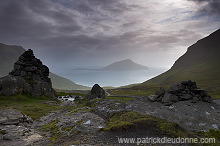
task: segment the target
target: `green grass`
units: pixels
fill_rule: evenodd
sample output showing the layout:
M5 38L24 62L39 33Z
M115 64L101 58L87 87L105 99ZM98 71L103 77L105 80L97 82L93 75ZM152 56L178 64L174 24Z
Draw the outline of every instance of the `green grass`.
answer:
M215 143L213 144L203 144L206 146L206 145L209 146L213 146L220 145L220 130L210 129L210 130L206 132L202 131L196 132L190 132L194 135L195 135L200 138L215 138Z
M108 91L111 95L112 96L122 95L127 96L146 96L150 95L155 94L156 91L160 89L161 86L157 86L153 85L151 86L147 86L140 84L138 85L130 86L122 88L120 88L109 90ZM163 86L163 88L167 89L169 87L167 86Z
M220 130L218 130L210 129L209 131L205 133L206 138L207 137L211 137L216 138L216 141L217 139L219 143L220 141Z
M49 100L48 98L44 97L33 97L28 95L22 94L18 94L20 95L6 96L0 96L0 109L5 109L10 108L18 110L23 114L30 116L33 120L38 119L43 116L49 113L49 112L58 110L62 108L61 106L57 105L50 105L43 103Z
M62 127L61 130L64 131L71 131L74 126L70 126L66 127Z
M58 127L55 125L60 121L57 120L55 120L47 124L43 125L38 129L45 132L46 132L50 131L54 133L60 133L58 131Z
M55 125L60 121L57 120L55 120L47 124L43 125L38 129L41 131L45 132L49 132L53 135L52 136L50 139L52 141L56 141L59 136L60 136L59 133L58 127Z
M149 115L139 113L130 111L131 112L121 112L113 114L109 119L107 124L109 125L102 130L113 130L111 131L118 130L124 130L140 126L149 127L155 126L161 131L165 134L172 135L170 136L177 137L183 137L187 135L176 123L166 121L166 120L161 119L153 117Z
M146 90L134 90L132 89L128 90L122 89L118 89L120 90L115 90L111 92L111 95L114 96L120 95L135 96L145 96L151 93L153 93Z
M79 108L81 109L75 109L72 111L64 115L68 115L80 112L87 111L91 111L91 109L83 108Z
M127 97L113 96L109 96L111 97L106 97L106 99L115 100L119 100L120 102L125 103L127 101L129 101L135 99L134 97Z
M8 133L4 130L1 130L0 128L0 134L4 134L3 135Z
M218 98L219 100L220 96L219 92L220 90L220 75L219 77L220 72L219 65L219 61L217 60L212 62L211 61L207 62L203 62L199 64L194 65L185 67L173 68L166 72L160 75L141 84L141 85L146 86L170 86L173 84L178 83L185 80L189 80L196 81L198 87L204 89L208 91L209 93L214 95L213 98Z
M96 98L91 100L89 99L81 99L74 101L76 105L76 108L82 108L86 106L92 108L96 106L98 103L99 105L99 101L103 99Z
M104 131L125 131L131 128L135 128L140 127L140 128L145 127L154 127L164 134L168 135L172 137L179 137L184 138L182 137L197 138L215 138L216 140L216 145L220 143L220 130L217 130L211 129L207 132L200 131L198 132L187 132L182 129L179 125L173 122L170 122L166 120L158 118L153 117L149 115L144 114L136 112L130 111L128 112L121 112L115 113L109 118L107 123L107 127L103 128Z
M71 93L61 92L57 92L58 94L58 96L63 96L72 95L81 96L85 96L87 94L77 93Z
M210 95L212 99L220 99L220 93L209 93L209 95Z

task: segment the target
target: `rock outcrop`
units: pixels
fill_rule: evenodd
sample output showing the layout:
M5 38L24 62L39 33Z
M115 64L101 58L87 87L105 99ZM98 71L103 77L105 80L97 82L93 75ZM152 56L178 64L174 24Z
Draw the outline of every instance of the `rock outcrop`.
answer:
M18 61L14 64L14 69L6 76L2 78L0 78L0 95L4 95L8 96L16 94L27 93L33 96L41 96L54 97L56 94L55 90L52 88L52 84L50 78L48 78L49 74L49 70L47 66L43 65L41 61L34 56L33 52L30 48L20 56Z
M25 115L21 114L22 113L18 111L13 109L6 109L4 110L0 110L0 143L3 145L26 145L34 143L34 142L42 140L43 137L36 132L31 126L33 122L33 120L29 117Z
M105 98L105 90L102 88L97 84L95 84L92 88L90 92L86 97L90 99L99 98Z
M173 103L180 101L187 100L191 100L191 102L203 101L206 102L212 102L211 98L206 91L199 88L197 88L196 82L192 82L191 80L187 81L183 81L180 83L170 87L167 91L162 88L160 88L155 94L157 95L152 95L148 96L148 99L151 101L159 101L165 104L166 105L170 105Z
M139 112L145 114L151 115L154 117L165 119L169 121L177 123L178 125L187 131L209 131L209 129L214 129L219 130L220 126L220 105L216 103L216 99L211 103L200 101L196 103L192 103L192 100L186 100L173 103L169 106L164 106L164 104L160 102L152 102L145 97L140 97L133 100L129 101L125 103L125 111L134 111Z

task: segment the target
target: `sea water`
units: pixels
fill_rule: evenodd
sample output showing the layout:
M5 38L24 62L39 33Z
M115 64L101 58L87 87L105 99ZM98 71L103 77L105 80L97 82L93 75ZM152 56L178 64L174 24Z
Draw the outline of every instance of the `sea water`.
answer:
M93 70L73 69L64 71L61 73L60 71L59 75L60 75L71 80L77 84L83 85L91 87L95 84L99 84L101 86L108 86L117 87L132 84L137 83L141 83L150 79L168 70L167 68L151 68L148 70L142 70L122 71L109 71L97 70Z

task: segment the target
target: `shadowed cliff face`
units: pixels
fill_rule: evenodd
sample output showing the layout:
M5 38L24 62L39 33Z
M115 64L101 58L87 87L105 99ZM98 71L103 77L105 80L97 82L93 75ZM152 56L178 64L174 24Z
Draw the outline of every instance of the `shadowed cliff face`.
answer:
M206 62L210 62L211 64L212 60L214 62L220 61L220 29L210 35L200 40L196 43L189 47L186 53L178 59L172 67L172 69L177 69L190 67L196 65L202 64Z
M143 83L145 85L168 85L179 82L183 80L192 80L197 82L199 86L209 91L218 92L220 91L220 67L219 69L220 63L220 28L219 30L200 40L196 43L189 47L186 53L177 60L174 64L171 69L164 73L150 80Z

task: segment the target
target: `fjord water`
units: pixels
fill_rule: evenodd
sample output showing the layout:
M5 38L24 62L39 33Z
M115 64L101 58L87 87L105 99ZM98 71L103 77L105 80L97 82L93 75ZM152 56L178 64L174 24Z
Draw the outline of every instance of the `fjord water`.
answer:
M61 72L59 74L71 80L77 84L93 87L92 86L97 83L101 86L108 86L117 87L131 84L144 82L145 81L162 73L167 70L169 69L167 68L149 68L149 70L142 70L122 71L114 71L94 70L86 70L82 69L66 70L67 71L64 70Z

